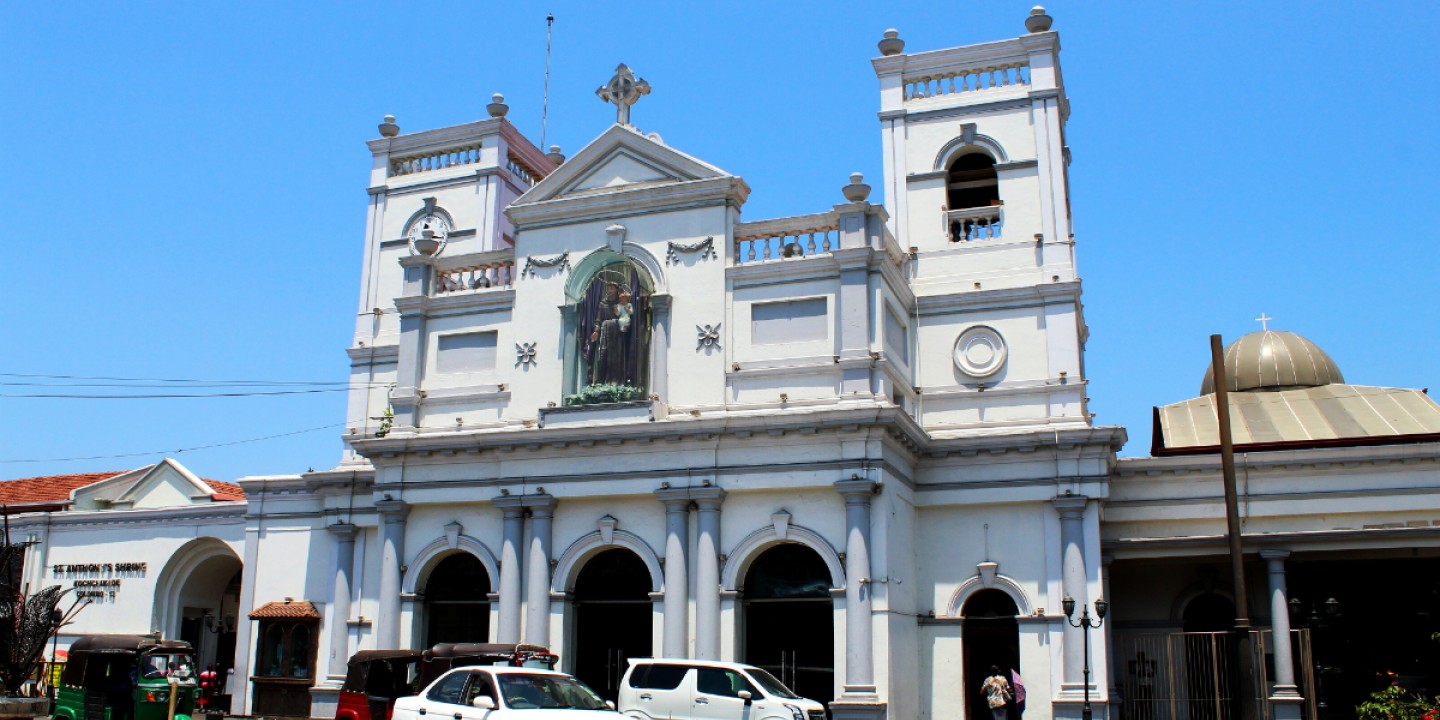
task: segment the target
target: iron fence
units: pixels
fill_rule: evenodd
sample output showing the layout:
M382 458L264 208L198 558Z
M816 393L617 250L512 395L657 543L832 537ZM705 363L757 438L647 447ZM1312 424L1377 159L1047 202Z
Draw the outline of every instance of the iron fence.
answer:
M1268 629L1251 632L1250 663L1242 663L1236 654L1237 636L1228 632L1116 633L1116 662L1114 666L1120 698L1121 720L1237 720L1242 703L1253 705L1255 719L1273 720L1269 699L1273 677L1273 635ZM1309 630L1292 630L1290 639L1300 694L1306 699L1301 709L1305 720L1316 720ZM1241 674L1247 664L1253 682L1243 683ZM1236 697L1246 687L1253 689L1247 698Z

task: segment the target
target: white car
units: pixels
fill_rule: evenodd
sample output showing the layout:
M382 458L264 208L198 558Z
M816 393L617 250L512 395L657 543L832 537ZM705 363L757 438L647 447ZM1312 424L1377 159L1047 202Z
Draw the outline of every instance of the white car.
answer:
M618 709L628 717L646 720L826 720L825 707L820 703L797 695L767 671L753 666L736 663L678 659L632 659L618 692Z
M477 666L456 668L439 677L417 696L399 698L395 704L391 720L579 720L622 720L622 716L587 686L570 676L559 672L519 667L499 666Z

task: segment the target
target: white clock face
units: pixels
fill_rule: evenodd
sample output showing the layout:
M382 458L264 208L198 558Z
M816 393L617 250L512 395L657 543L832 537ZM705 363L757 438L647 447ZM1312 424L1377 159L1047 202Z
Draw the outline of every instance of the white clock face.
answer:
M448 222L442 215L427 215L414 223L407 237L411 242L421 238L425 229L429 229L433 231L435 239L443 242L451 229Z
M448 221L443 215L431 214L420 218L412 224L409 232L406 237L412 254L419 254L415 244L424 237L424 231L428 229L433 232L433 239L439 243L439 248L443 249L451 229ZM438 254L439 250L427 254Z

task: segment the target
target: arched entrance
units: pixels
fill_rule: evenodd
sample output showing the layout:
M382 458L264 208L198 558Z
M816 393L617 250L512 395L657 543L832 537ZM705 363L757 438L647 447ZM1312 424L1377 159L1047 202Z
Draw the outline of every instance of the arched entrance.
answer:
M222 675L233 667L238 623L242 562L228 544L216 538L200 538L187 543L174 553L157 580L154 610L154 626L164 637L184 640L196 648L198 661L202 668L214 664Z
M753 562L746 573L742 596L743 618L743 662L766 669L802 696L826 703L834 699L834 608L830 592L831 574L824 560L813 549L797 543L781 543L766 550Z
M1020 671L1019 642L1017 617L1019 613L1016 603L1007 592L996 589L985 589L977 592L967 599L962 609L962 635L964 679L963 690L970 720L982 720L991 717L988 702L981 689L993 666L1008 678L1010 670Z
M1235 688L1239 687L1238 669L1233 663L1233 636L1228 632L1234 627L1236 607L1232 599L1212 591L1196 596L1187 603L1183 612L1183 656L1185 660L1185 678L1192 717L1211 717L1228 719L1233 716L1233 702L1212 702L1210 698L1231 698Z
M490 619L489 596L491 589L491 580L484 566L478 558L467 552L460 551L443 558L429 573L423 591L425 615L425 646L446 642L450 643L471 642L486 643L490 638Z
M649 596L652 585L649 569L639 556L626 548L612 548L598 553L589 559L580 570L574 586L573 605L575 616L574 675L609 700L616 700L620 680L628 666L627 659L631 657L650 657L653 653L652 601Z

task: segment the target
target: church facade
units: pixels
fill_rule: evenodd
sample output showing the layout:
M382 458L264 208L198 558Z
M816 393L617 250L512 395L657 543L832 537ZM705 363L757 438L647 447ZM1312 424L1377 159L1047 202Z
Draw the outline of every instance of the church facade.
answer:
M537 147L512 125L499 95L481 122L405 134L390 117L372 142L363 275L353 343L346 453L335 469L242 480L246 501L233 710L236 714L332 716L347 657L359 650L462 641L523 642L551 646L565 669L612 699L629 657L728 659L761 666L842 718L982 718L989 711L979 687L992 666L1024 678L1027 717L1179 717L1211 685L1155 660L1159 649L1216 626L1238 597L1223 575L1223 509L1202 402L1157 410L1156 457L1117 461L1126 430L1091 422L1084 357L1087 334L1069 202L1066 99L1058 36L1038 8L1018 38L914 53L890 30L875 57L886 206L873 203L865 177L838 180L835 205L784 218L749 219L745 180L637 128L650 85L623 65L599 94L615 106L617 120L571 157ZM1266 717L1320 717L1307 618L1325 614L1326 574L1341 565L1311 566L1301 620L1291 623L1286 563L1388 561L1398 572L1424 574L1440 546L1440 430L1435 403L1417 392L1371 419L1296 430L1270 411L1299 387L1327 418L1359 411L1344 395L1336 376L1256 380L1235 391L1250 393L1244 514L1254 617L1274 635L1304 637L1266 651L1267 680L1256 696ZM1243 357L1276 358L1275 341L1233 347ZM1113 597L1109 623L1087 632L1066 616L1097 618Z
M600 94L617 107L617 122L570 158L535 147L507 121L501 97L479 123L403 135L389 118L374 142L360 311L350 355L354 386L345 460L333 470L241 481L250 497L242 607L302 597L312 602L319 659L311 714L324 717L351 652L464 640L547 644L561 656L561 666L612 698L628 657L656 656L735 660L762 666L841 717L921 717L984 707L978 687L992 666L1023 672L1032 717L1079 716L1084 696L1083 632L1064 621L1062 599L1087 607L1102 595L1099 512L1123 429L1092 426L1086 407L1085 326L1068 203L1065 96L1057 37L1042 11L1018 39L912 54L889 32L876 59L888 208L869 202L871 187L858 175L837 186L836 205L787 218L744 218L745 180L635 127L629 113L650 86L623 66ZM256 676L257 649L280 620L241 626L236 677ZM1107 671L1098 660L1090 668L1094 702L1103 704ZM234 707L250 714L266 702L259 684ZM1093 658L1105 657L1105 636L1090 635Z

